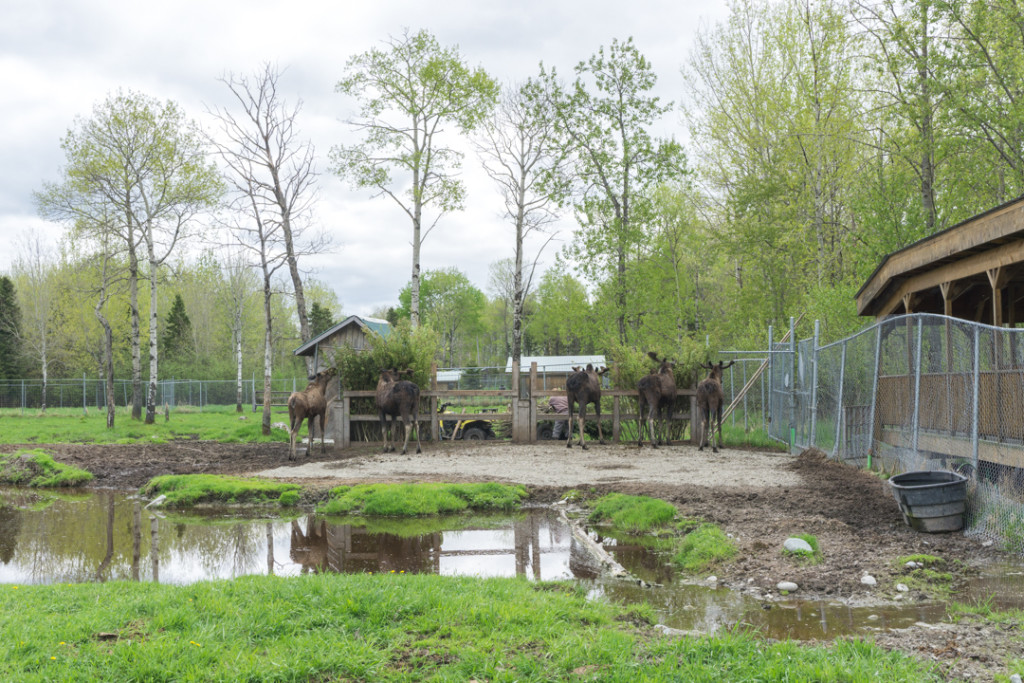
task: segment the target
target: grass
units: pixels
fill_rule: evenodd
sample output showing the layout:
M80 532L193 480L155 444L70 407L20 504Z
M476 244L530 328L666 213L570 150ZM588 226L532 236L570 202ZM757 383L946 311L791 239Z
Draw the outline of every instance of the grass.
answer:
M464 484L423 483L419 484L375 484L338 487L330 491L328 501L318 506L318 513L329 515L360 514L369 516L402 517L459 513L467 510L482 511L509 511L517 509L528 494L525 487L490 483Z
M123 582L43 586L0 586L0 680L158 681L197 680L285 681L368 680L382 681L457 680L517 681L638 680L721 681L939 681L938 671L899 652L888 652L865 641L843 640L828 646L806 646L791 642L768 643L740 633L696 638L670 638L659 635L646 621L643 611L587 599L585 590L566 584L535 584L515 579L481 579L415 575L327 575L286 578L263 576L178 586Z
M705 571L734 557L737 552L736 544L717 526L705 523L700 525L683 538L673 558L673 564L687 571L696 573Z
M0 483L39 488L72 487L81 485L93 479L92 473L73 466L55 462L51 454L39 449L32 450L20 450L13 454L0 454Z
M809 534L793 534L792 537L801 539L808 543L811 548L811 552L801 551L791 551L784 548L782 551L784 555L796 561L797 564L804 565L816 565L823 562L823 557L820 551L817 538L813 535Z
M0 443L12 444L81 443L161 443L182 439L210 440L231 443L270 442L288 441L288 433L282 429L272 429L270 437L261 435L261 414L246 411L240 414L235 411L233 406L207 406L202 411L189 407L180 407L171 412L169 421L165 421L162 411L158 414L154 423L150 425L134 420L123 410L118 411L114 429L107 430L105 412L91 409L84 416L80 409L50 409L45 415L7 410L1 411L4 429L0 431ZM272 422L287 422L286 412L279 416L275 413Z
M656 529L668 527L673 521L677 513L676 508L668 502L644 496L634 496L616 493L612 493L602 497L593 503L589 519L592 524L608 523L618 530L631 534L639 534L648 533Z
M164 475L153 478L141 489L144 495L154 497L162 494L167 496L164 506L173 507L189 507L199 503L235 503L263 504L276 502L284 507L298 503L300 485L283 483L258 479L244 478L219 475L194 474L192 475Z

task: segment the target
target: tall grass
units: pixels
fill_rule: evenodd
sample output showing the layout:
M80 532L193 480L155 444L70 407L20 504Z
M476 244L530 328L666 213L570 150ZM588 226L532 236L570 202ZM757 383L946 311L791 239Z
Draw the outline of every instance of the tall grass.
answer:
M45 586L0 585L0 681L316 681L339 680L408 681L432 680L543 681L607 680L746 681L939 681L938 674L926 664L862 641L838 641L830 646L764 642L747 635L675 638L660 636L645 620L645 610L588 600L583 589L564 584L535 584L515 579L481 579L415 575L327 575L286 578L263 576L179 586L125 582Z
M403 517L459 513L467 510L482 511L514 511L528 495L525 487L491 483L458 484L420 483L416 484L375 484L338 487L330 491L328 501L317 508L319 513L330 515L357 514L386 517Z

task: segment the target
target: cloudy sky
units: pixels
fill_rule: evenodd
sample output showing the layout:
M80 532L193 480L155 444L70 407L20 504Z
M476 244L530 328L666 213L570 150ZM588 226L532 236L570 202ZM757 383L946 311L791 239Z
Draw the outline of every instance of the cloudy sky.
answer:
M349 58L408 30L429 29L443 46L456 45L470 66L480 66L504 83L535 76L541 61L569 77L573 66L615 39L632 38L659 75L658 95L677 104L685 95L680 68L686 61L696 32L726 18L725 0L548 1L492 2L461 0L435 2L324 0L177 0L163 3L122 0L0 0L4 18L0 25L0 160L0 272L7 272L26 234L39 234L58 239L62 229L38 219L31 195L46 181L57 181L64 158L59 142L78 116L89 117L93 107L119 88L141 92L160 100L173 99L206 128L213 126L205 109L234 104L219 78L229 73L250 75L269 62L285 70L278 87L288 101L304 103L298 120L303 136L313 143L319 159L319 195L315 219L333 238L331 250L306 260L309 272L335 289L346 314L367 314L380 305L395 304L400 289L407 283L411 265L410 222L392 201L353 190L327 170L330 147L355 141L344 120L354 114L355 104L333 90ZM422 268L457 267L486 292L489 263L513 255L512 230L503 222L500 195L470 154L463 173L468 195L465 211L446 215L423 245ZM665 120L666 130L684 137L678 111ZM569 238L572 228L566 220L558 225L560 239ZM555 252L550 247L543 261L550 266Z

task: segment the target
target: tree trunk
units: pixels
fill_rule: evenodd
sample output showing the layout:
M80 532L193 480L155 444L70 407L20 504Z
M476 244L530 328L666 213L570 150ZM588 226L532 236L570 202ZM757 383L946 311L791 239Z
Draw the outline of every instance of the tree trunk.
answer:
M149 354L149 375L146 407L145 424L151 424L155 422L158 374L158 288L157 277L159 265L156 261L152 243L148 242L150 261L150 273Z
M242 369L243 371L242 356L241 329L240 320L236 317L236 327L234 331L236 354L236 412L241 413L242 411L243 388Z
M275 194L278 198L278 202L282 215L282 228L285 239L285 244L290 275L292 281L300 327L300 336L303 343L307 342L311 337L303 285L294 249L291 229L287 206L282 194L279 189L275 187ZM313 374L313 358L307 355L304 359L308 376Z
M116 408L114 394L113 344L111 326L101 311L106 301L105 291L95 308L95 314L103 329L103 354L102 365L104 377L107 413L106 418L106 429L113 429L115 424Z
M139 310L138 273L138 260L133 247L129 252L129 282L131 325L131 352L132 374L132 403L131 418L139 421L142 417L141 355L141 330Z
M272 294L270 276L265 271L264 282L264 302L265 324L264 357L264 377L262 423L261 433L265 436L269 436L271 432L272 345L272 321L271 298Z

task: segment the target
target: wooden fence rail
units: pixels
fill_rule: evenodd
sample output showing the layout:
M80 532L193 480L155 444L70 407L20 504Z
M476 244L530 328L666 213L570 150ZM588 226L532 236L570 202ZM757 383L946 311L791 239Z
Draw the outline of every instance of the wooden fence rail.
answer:
M542 412L536 406L546 404L546 399L552 396L566 395L564 390L535 391L533 399L534 407L527 416L516 415L523 401L517 401L514 392L506 390L434 390L421 390L421 408L417 423L431 425L432 440L440 442L439 420L463 420L478 419L516 423L526 417L530 427L528 439L518 438L517 442L532 442L537 440L537 427L539 422L570 419L568 415ZM351 446L352 423L365 422L376 423L380 420L378 414L352 413L352 399L373 399L376 392L369 390L357 391L345 391L332 403L327 431L337 445L343 448ZM637 421L639 416L632 412L623 412L622 398L630 398L635 403L639 393L635 390L607 389L602 391L602 395L611 399L612 407L611 415L602 412L602 420L610 419L612 423L612 442L621 442L623 422ZM438 411L438 406L453 399L488 399L509 406L506 412L464 413L443 413ZM674 411L673 421L685 421L692 426L698 418L695 389L686 389L678 391L677 404L689 405L688 410ZM587 421L597 419L592 406L587 407ZM690 428L690 442L695 443L695 430ZM423 411L423 401L428 407Z

